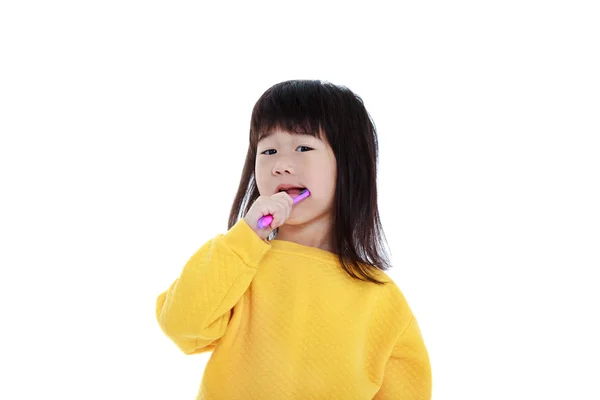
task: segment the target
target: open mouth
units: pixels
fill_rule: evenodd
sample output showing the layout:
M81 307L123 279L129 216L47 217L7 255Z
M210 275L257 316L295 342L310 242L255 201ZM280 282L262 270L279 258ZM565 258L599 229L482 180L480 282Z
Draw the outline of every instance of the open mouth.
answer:
M306 188L301 187L303 188L295 188L285 189L280 189L279 192L285 191L286 192L293 198L297 197L300 193L306 189Z

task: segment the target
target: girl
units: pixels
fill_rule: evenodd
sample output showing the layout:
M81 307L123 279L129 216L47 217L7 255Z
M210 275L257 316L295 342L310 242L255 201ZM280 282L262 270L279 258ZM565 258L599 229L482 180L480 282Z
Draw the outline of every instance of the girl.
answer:
M156 317L163 332L187 355L213 351L204 372L196 399L259 400L334 399L424 400L431 398L431 373L429 357L416 319L401 291L385 272L390 266L381 247L383 235L377 205L376 170L378 147L375 128L361 98L345 87L321 81L293 80L274 85L259 98L252 112L248 151L237 195L232 205L227 232L208 240L189 259L180 275L156 300ZM273 217L271 224L262 230L257 224L266 214ZM309 196L294 204L294 199L307 188Z

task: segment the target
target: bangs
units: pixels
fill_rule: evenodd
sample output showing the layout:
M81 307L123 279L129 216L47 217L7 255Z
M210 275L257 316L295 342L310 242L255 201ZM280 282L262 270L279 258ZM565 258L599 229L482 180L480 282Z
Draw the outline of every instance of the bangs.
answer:
M322 106L328 102L322 97L327 95L319 81L289 81L274 86L267 90L256 103L252 113L250 139L251 146L255 148L260 140L269 136L276 131L281 131L293 134L308 135L324 141L325 111Z

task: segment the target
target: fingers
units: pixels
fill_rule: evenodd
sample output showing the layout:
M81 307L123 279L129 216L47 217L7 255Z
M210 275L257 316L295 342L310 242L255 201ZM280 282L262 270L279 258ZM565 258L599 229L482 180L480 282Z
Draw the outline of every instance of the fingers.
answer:
M293 203L293 199L290 195L285 192L279 192L272 196L271 195L271 199L275 200L277 209L273 214L273 220L270 226L274 229L284 224L291 214Z
M265 239L272 231L285 223L291 214L294 200L287 192L280 192L270 196L260 195L243 218L247 223L261 239ZM258 227L258 222L262 216L271 214L273 218L271 223L268 227L262 228Z

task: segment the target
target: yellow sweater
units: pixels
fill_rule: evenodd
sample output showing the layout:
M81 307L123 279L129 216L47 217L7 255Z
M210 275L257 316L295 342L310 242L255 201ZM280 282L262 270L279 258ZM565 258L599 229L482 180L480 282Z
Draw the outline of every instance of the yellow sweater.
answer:
M156 300L156 318L162 330L182 352L189 355L212 351L202 377L197 399L212 400L278 400L343 399L430 400L432 387L430 361L417 321L400 290L384 271L377 270L375 277L392 283L381 286L353 279L342 269L335 255L327 251L282 240L261 240L242 218L224 234L220 234L209 240L187 261L180 275Z

